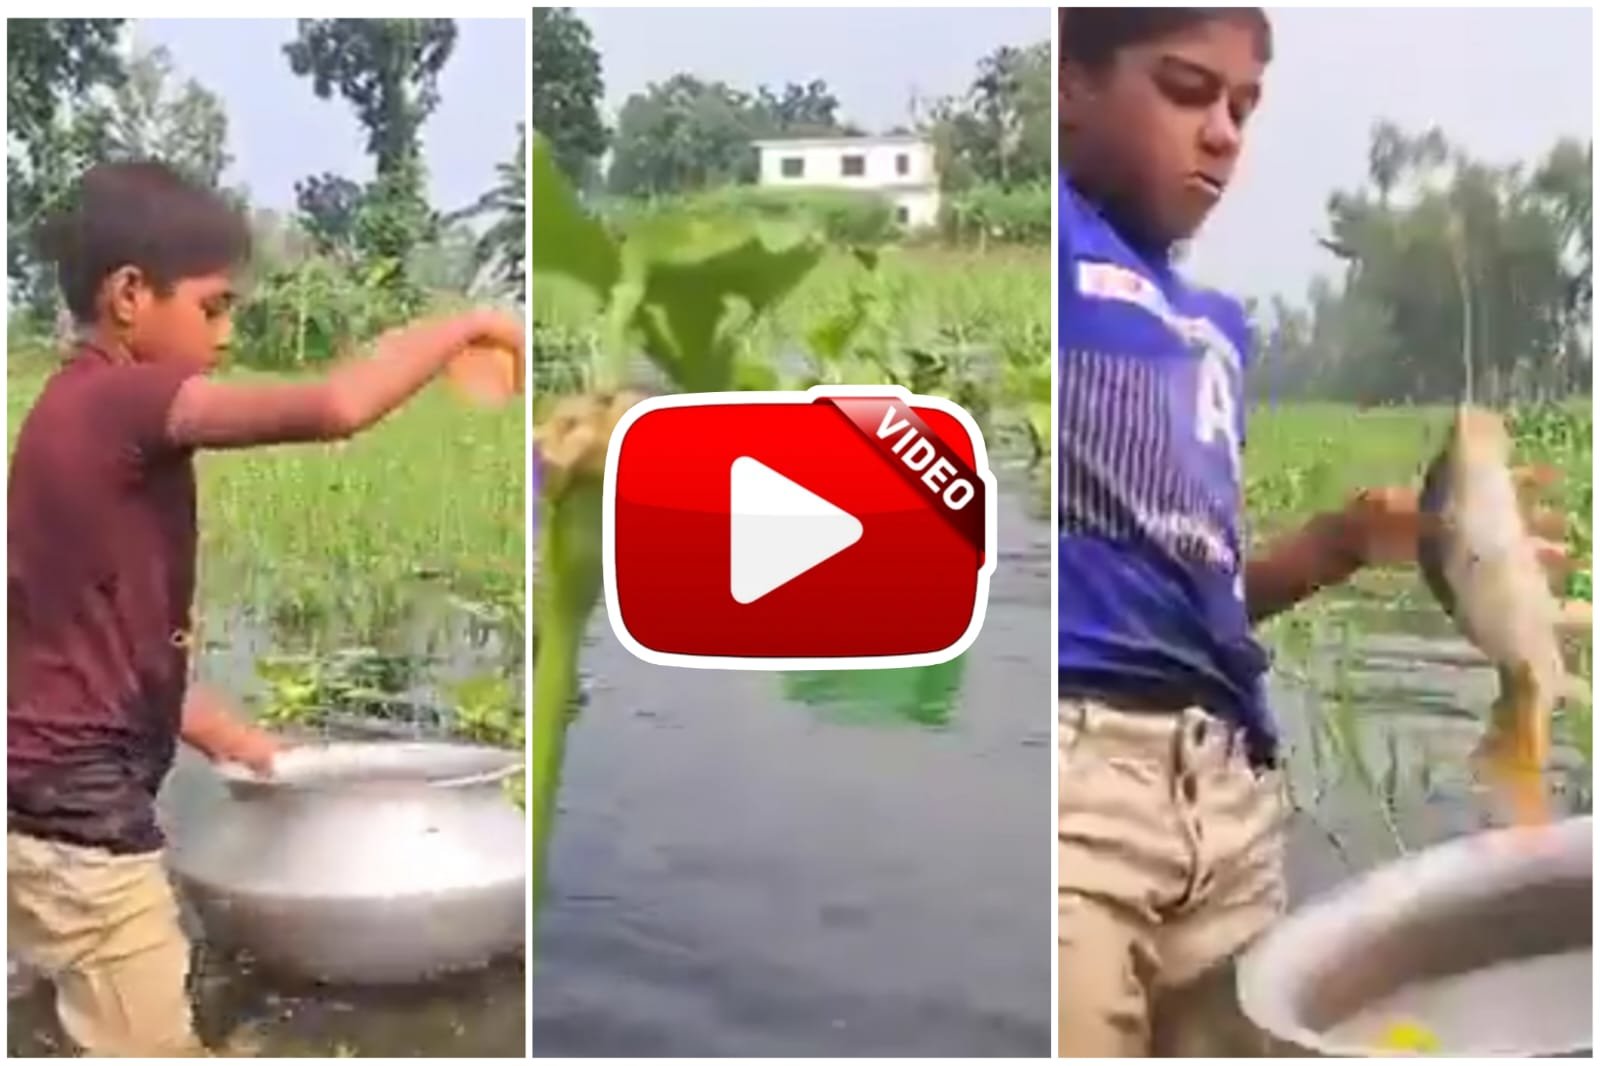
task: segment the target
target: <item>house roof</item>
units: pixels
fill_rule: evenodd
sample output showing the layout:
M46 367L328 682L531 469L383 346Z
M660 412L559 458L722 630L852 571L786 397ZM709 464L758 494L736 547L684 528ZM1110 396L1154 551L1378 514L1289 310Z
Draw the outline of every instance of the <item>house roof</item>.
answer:
M812 147L891 145L922 145L932 143L926 138L913 134L896 134L892 135L878 135L776 138L754 140L754 145L759 149L794 149Z

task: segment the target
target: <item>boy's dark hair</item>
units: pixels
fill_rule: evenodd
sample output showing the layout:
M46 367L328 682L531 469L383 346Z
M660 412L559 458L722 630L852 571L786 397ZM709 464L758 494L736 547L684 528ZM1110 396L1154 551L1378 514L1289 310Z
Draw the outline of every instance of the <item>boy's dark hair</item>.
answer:
M1061 58L1091 70L1100 70L1109 65L1121 49L1175 34L1212 20L1234 20L1248 25L1255 31L1259 59L1269 63L1272 57L1272 30L1264 8L1171 8L1097 7L1092 8L1059 8L1058 24Z
M121 162L96 165L84 173L68 206L40 227L35 240L42 257L56 266L59 285L68 308L80 323L93 320L98 289L107 276L125 266L136 266L160 295L169 294L174 283L186 278L227 270L248 260L251 236L243 215L214 191L189 181L160 162Z

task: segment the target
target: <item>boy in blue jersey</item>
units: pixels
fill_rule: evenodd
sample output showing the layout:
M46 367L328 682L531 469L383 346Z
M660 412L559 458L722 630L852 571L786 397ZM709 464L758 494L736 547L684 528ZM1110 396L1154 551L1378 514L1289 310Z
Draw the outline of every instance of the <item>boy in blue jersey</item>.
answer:
M1188 285L1172 268L1172 249L1193 235L1229 185L1271 52L1271 28L1260 9L1062 9L1061 13L1060 435L1058 871L1059 1053L1066 1056L1247 1055L1268 1050L1237 1013L1230 960L1276 918L1284 905L1282 849L1286 810L1277 771L1277 738L1264 699L1265 654L1252 635L1253 624L1368 566L1414 562L1418 522L1414 493L1400 488L1366 492L1247 560L1242 525L1243 380L1251 349L1248 322L1236 301Z

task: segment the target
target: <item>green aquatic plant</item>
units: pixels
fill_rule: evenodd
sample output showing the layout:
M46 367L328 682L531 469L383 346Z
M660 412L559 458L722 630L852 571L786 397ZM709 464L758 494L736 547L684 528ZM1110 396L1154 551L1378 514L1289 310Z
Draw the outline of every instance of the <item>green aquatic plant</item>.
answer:
M818 306L804 331L806 366L785 384L798 389L820 384L889 384L902 386L915 395L941 396L959 404L978 422L986 437L1005 433L1025 441L1030 466L1038 467L1051 448L1051 367L1048 323L1035 323L1029 315L1000 314L993 305L981 305L963 317L942 323L931 330L918 329L906 308L916 300L914 281L896 265L903 255L897 250L855 249L844 299Z
M928 727L943 727L949 723L962 686L967 657L963 655L944 663L926 667L874 670L826 671L797 671L783 675L781 686L786 699L824 709L836 721L860 724L908 723Z
M429 663L419 654L387 654L367 647L349 647L318 653L263 655L255 661L255 671L263 692L258 702L258 717L264 724L301 730L326 730L342 722L382 720L405 726L426 727L464 740L521 750L525 745L525 721L522 711L520 677L496 666L438 686L438 702L420 695Z
M308 658L300 661L264 658L256 663L257 674L266 685L267 695L258 714L258 720L266 726L305 725L322 725L326 711L323 688L316 661Z
M414 656L384 654L372 648L352 647L321 654L266 655L256 659L255 670L266 691L257 716L265 725L322 728L329 724L330 718L342 714L387 716L385 710L394 706L417 677L418 664Z
M446 694L453 709L452 731L465 739L520 751L526 748L526 719L522 712L521 684L497 672L483 672L446 686ZM520 808L526 809L526 772L508 778L503 787L509 799Z
M484 672L470 676L446 686L446 694L453 711L452 731L466 739L481 743L517 749L525 747L525 721L521 713L520 687L499 673Z
M644 219L617 238L584 211L557 168L547 141L535 134L530 157L532 275L538 278L559 277L588 291L602 326L604 370L599 391L570 398L541 424L535 438L535 480L538 486L538 582L528 801L533 848L530 882L536 914L542 897L545 861L570 711L577 692L577 666L582 636L599 597L602 575L600 544L603 466L610 433L637 394L620 390L628 356L639 347L668 381L686 391L719 391L741 387L770 387L777 382L769 366L740 359L748 333L820 262L825 245L809 225L789 219L655 215Z

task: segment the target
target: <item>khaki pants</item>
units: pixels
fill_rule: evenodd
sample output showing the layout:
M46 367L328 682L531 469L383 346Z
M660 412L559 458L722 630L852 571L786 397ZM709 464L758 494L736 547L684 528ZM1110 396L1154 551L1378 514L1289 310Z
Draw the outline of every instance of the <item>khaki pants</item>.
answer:
M1277 918L1285 905L1282 866L1285 807L1279 776L1252 770L1239 740L1219 721L1195 708L1176 714L1126 712L1088 701L1065 700L1059 705L1058 914L1058 1054L1069 1057L1124 1056L1242 1057L1270 1053L1269 1042L1242 1017L1234 991L1231 958Z
M67 1036L89 1056L144 1057L188 1057L206 1054L195 1036L186 988L190 946L179 924L177 903L157 854L123 855L8 832L8 949L54 982L59 1019Z

